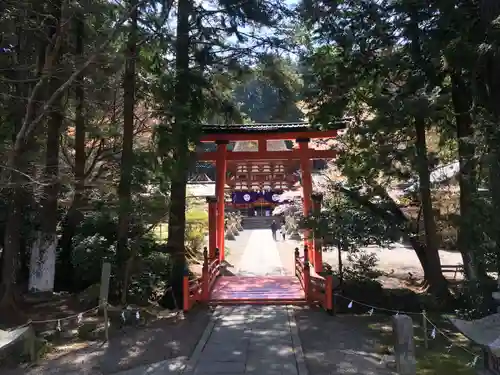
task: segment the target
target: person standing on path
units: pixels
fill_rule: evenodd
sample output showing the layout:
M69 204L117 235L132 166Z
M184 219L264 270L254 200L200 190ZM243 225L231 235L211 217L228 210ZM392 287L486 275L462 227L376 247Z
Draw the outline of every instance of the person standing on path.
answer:
M278 225L273 219L271 226L272 236L275 241L277 240L276 235L276 234L278 230Z
M280 230L283 240L284 242L286 239L286 231L285 224L282 224Z

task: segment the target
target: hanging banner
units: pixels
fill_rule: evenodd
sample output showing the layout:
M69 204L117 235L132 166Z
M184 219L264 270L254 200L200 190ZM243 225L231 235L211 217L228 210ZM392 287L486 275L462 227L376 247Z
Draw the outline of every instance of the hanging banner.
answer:
M258 198L258 193L254 192L244 191L239 191L237 192L233 192L232 195L232 202L236 204L250 204L255 202Z
M280 192L274 191L257 192L249 191L238 191L232 193L232 202L235 204L251 204L256 202L260 200L265 202L269 204L277 204L281 202L279 202L280 196Z
M264 200L269 203L279 203L280 194L278 192L274 191L267 191L269 192L264 192L263 195Z

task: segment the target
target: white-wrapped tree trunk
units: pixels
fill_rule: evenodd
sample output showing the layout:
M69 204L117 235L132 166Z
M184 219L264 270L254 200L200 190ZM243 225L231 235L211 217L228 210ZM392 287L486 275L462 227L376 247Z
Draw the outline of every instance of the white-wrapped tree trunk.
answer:
M54 287L56 258L57 239L57 235L50 236L38 231L36 240L34 242L31 250L30 265L29 290L39 292L53 291Z

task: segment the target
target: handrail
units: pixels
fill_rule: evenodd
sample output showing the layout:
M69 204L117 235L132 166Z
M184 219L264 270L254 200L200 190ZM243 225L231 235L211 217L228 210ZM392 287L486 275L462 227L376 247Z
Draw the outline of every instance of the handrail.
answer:
M195 279L189 279L189 274L185 274L183 280L183 311L186 312L190 310L195 303L202 300L202 294L203 276ZM187 269L185 273L188 273Z
M210 297L210 293L220 272L220 268L219 251L216 249L214 258L210 259L209 258L206 246L203 252L203 259L204 257L202 272L202 276L198 278L190 280L188 272L184 275L183 284L183 308L184 312L188 312L196 302L208 302Z
M329 275L325 277L318 275L310 275L310 266L308 260L308 250L306 245L304 248L304 255L302 258L299 254L299 249L295 248L295 274L298 278L304 290L305 294L307 300L313 303L319 303L325 310L329 311L333 310L333 276Z
M310 286L309 290L310 294L310 298L312 302L318 302L325 310L330 311L333 309L333 275L328 275L325 277L317 275L319 276L310 276Z

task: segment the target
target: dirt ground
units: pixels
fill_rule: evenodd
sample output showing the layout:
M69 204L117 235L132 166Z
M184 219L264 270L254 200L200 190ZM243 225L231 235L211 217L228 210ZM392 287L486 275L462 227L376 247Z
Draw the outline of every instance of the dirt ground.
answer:
M376 254L378 259L377 269L389 276L381 276L380 280L385 288L400 288L406 286L405 282L410 280L419 280L423 279L423 272L419 261L414 250L400 243L395 243L389 248L385 248L373 246L362 249L368 252L372 252ZM440 250L439 253L442 265L455 265L462 264L462 258L459 252ZM338 267L338 256L337 252L323 252L323 260L332 265L334 269ZM343 253L343 263L348 265L347 256ZM444 276L453 280L454 274L449 273ZM463 278L461 274L456 274L456 281Z
M402 288L407 287L407 281L415 281L423 279L423 274L421 266L417 257L413 249L401 243L395 243L388 248L385 248L373 246L362 249L367 252L372 252L377 255L378 261L376 268L388 276L381 276L380 280L384 287L389 288ZM283 266L287 275L294 275L294 249L297 247L302 250L304 244L300 241L296 241L287 239L285 241L279 240L277 246ZM230 248L226 259L229 264L228 271L238 266L250 235L251 231L243 231L235 241L227 241L226 245ZM462 258L460 253L446 250L439 250L442 265L455 265L462 264ZM338 268L338 255L336 251L327 251L323 253L323 261L329 263L334 269ZM344 265L348 265L347 254L343 253L343 260ZM453 279L455 274L445 274L446 277ZM462 274L456 274L456 280L462 279Z
M209 321L209 310L200 308L192 311L186 316L180 314L157 320L146 325L137 327L127 326L112 333L109 342L105 344L101 341L85 342L81 341L68 343L54 347L49 355L35 366L17 368L8 370L2 368L1 375L70 375L82 374L103 375L112 374L121 371L174 358L182 359L190 356Z
M396 375L381 362L383 355L380 350L381 346L377 336L372 333L368 328L365 317L348 315L338 315L333 318L319 308L297 307L295 311L295 316L307 366L310 374L319 375L345 375L349 374L368 375Z

